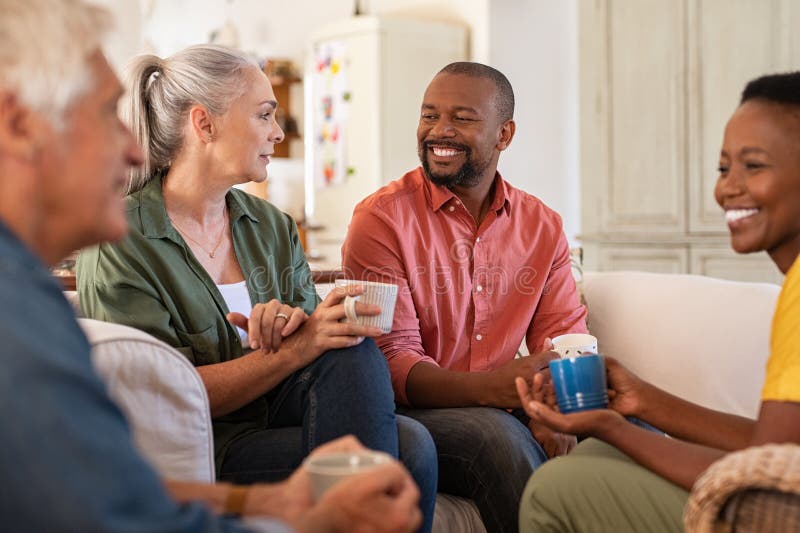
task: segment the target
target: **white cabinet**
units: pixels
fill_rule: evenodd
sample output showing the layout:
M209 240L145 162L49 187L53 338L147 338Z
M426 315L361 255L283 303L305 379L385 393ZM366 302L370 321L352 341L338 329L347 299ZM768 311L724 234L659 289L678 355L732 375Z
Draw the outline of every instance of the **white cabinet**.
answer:
M765 253L749 254L745 256L739 255L732 251L729 246L697 246L692 249L692 263L691 268L693 273L724 279L779 283L782 277L780 272L775 265Z
M361 16L334 24L316 34L311 40L306 75L306 214L312 224L318 224L325 228L316 235L318 244L335 254L337 244L343 240L354 206L367 195L419 165L417 153L416 130L423 93L433 76L448 63L466 59L468 46L466 28L453 24L373 16ZM321 92L327 91L317 62L328 47L342 61L337 64L344 76L341 86L349 93L344 116L341 144L335 153L321 148L320 136L325 125L313 117L320 117ZM332 154L344 175L326 184L323 174L324 159ZM335 263L339 257L328 258Z
M650 272L667 273L679 273L686 272L688 263L688 247L677 245L665 245L652 247L632 245L619 245L613 247L607 246L597 250L602 263L609 270L645 270Z
M785 0L596 0L580 2L580 83L582 210L583 240L587 267L601 270L624 269L685 272L752 281L780 281L780 275L765 256L739 257L729 250L727 230L713 196L719 152L724 126L737 104L745 82L764 73L800 69L800 2Z

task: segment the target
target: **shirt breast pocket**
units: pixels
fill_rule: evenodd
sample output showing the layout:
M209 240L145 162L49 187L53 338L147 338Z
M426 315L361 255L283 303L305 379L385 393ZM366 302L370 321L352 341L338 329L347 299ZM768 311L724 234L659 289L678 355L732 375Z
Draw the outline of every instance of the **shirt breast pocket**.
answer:
M219 347L219 337L216 325L213 324L208 327L196 333L186 332L176 328L175 331L184 353L191 351L190 361L196 366L200 366L208 364L212 364L220 362Z

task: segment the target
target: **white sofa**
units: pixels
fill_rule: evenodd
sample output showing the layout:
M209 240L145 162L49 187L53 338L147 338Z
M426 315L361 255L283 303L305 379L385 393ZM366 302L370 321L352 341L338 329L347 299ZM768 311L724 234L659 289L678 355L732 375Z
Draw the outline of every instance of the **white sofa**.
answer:
M600 351L616 357L644 378L671 392L706 406L752 417L756 415L768 348L770 320L779 289L776 285L733 282L697 276L620 272L616 273L586 273L582 287L589 310L589 328L599 339ZM108 384L110 393L121 406L130 420L138 447L163 475L176 479L212 481L214 477L212 436L207 396L195 369L177 352L146 334L127 327L85 319L80 321L93 347L93 358L98 371ZM433 530L438 532L479 533L486 532L471 501L439 494Z

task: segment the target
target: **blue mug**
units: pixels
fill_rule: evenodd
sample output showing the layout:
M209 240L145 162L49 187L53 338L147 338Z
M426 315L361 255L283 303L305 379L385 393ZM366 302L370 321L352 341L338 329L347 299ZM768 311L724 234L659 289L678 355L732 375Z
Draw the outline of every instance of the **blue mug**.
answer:
M608 407L607 382L604 359L601 355L593 354L569 358L550 360L549 366L559 408L562 413L568 413L593 409L600 409Z

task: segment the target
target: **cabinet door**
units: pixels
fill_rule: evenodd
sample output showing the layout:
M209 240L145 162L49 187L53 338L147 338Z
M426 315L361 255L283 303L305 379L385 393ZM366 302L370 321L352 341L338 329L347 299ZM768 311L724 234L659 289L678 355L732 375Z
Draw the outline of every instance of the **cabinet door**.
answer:
M599 251L600 265L600 270L605 271L631 270L661 273L688 273L688 251L686 246L655 246L601 246Z
M691 232L726 232L722 213L714 198L714 187L717 177L717 168L725 124L737 105L743 88L746 82L763 74L800 68L800 55L798 51L798 33L800 8L795 0L693 0L688 13L688 34L690 75L689 122L688 137L690 167L689 228Z
M781 284L783 276L774 264L765 253L741 255L735 253L727 246L705 246L691 248L692 273L718 278L741 281L766 282Z
M597 0L593 2L581 2L581 75L582 93L581 130L582 174L584 183L592 185L584 189L583 203L586 232L663 233L685 233L686 131L685 21L687 0L651 0L621 1Z

